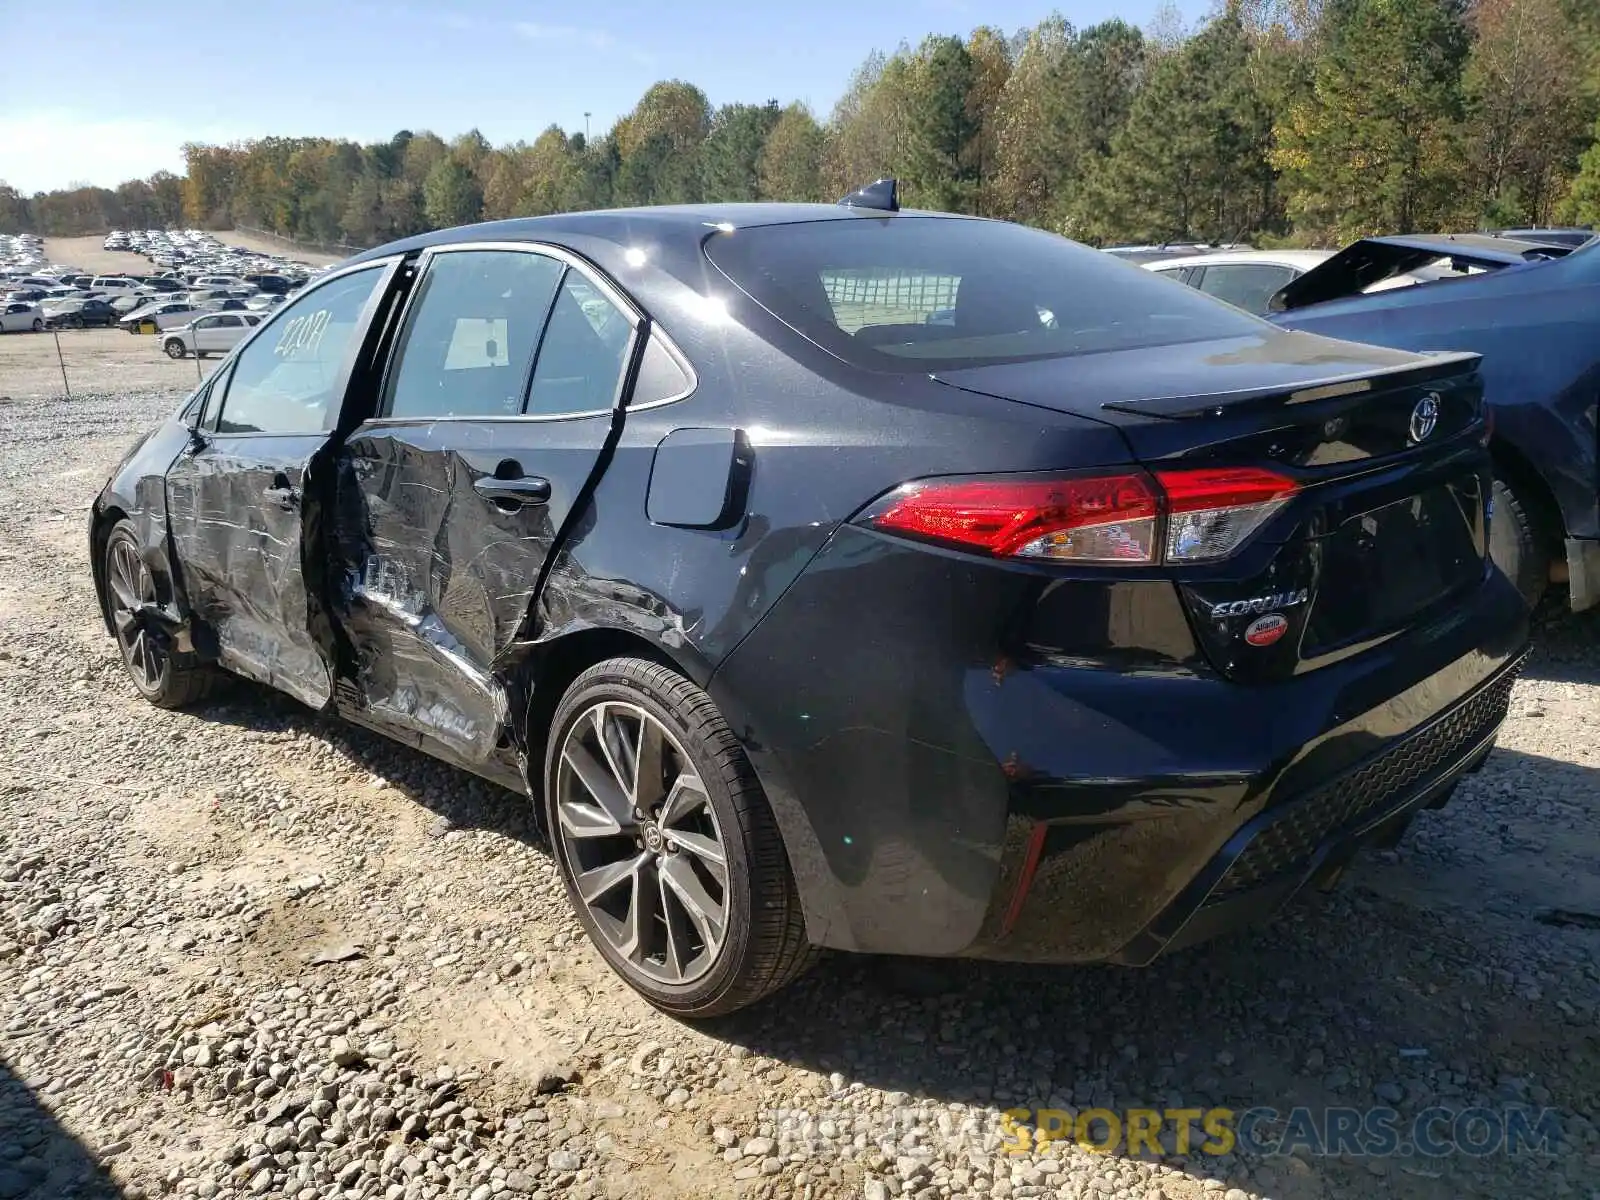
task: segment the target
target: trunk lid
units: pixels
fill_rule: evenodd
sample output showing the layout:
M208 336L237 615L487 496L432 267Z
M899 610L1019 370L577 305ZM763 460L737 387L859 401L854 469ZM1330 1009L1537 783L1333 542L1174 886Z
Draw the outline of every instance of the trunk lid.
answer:
M1213 666L1234 679L1266 682L1335 662L1430 618L1483 579L1487 567L1489 482L1478 355L1417 353L1351 344L1297 332L939 372L933 378L967 391L1089 417L1118 427L1138 462L1154 471L1207 466L1262 466L1293 477L1302 488L1239 552L1221 562L1167 567Z

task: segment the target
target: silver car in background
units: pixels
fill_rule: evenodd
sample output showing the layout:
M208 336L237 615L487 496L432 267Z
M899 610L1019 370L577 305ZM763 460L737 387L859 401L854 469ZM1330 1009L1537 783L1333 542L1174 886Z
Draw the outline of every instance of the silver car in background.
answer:
M198 317L188 323L168 331L163 335L162 348L170 358L179 359L193 355L200 359L210 354L223 354L230 350L254 329L264 318L263 314L248 311L212 313Z
M7 302L0 305L0 333L25 331L38 332L43 331L45 323L42 309L37 304L26 302Z

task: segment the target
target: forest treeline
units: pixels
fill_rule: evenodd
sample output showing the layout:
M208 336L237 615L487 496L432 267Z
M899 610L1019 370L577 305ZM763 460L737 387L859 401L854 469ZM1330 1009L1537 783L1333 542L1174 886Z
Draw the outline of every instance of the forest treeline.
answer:
M868 56L824 120L797 102L711 104L695 84L675 79L652 85L631 112L593 140L552 125L531 140L495 147L474 130L447 141L432 133L403 131L384 143L279 136L231 145L185 145L186 173L24 196L0 183L0 230L72 235L119 227L250 225L301 240L371 245L428 228L586 208L695 201L831 200L885 173L900 178L904 204L1015 219L1094 243L1196 239L1333 245L1367 233L1600 221L1600 0L1237 0L1185 31L1169 12L1145 31L1116 19L1079 30L1057 15L1011 36L989 27Z

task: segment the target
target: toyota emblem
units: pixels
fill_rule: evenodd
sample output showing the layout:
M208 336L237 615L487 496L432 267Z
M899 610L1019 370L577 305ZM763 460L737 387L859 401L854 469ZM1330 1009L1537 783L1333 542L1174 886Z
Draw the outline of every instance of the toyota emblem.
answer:
M1411 415L1409 429L1412 442L1419 443L1428 438L1434 431L1438 423L1440 404L1440 399L1437 393L1429 393L1416 404Z

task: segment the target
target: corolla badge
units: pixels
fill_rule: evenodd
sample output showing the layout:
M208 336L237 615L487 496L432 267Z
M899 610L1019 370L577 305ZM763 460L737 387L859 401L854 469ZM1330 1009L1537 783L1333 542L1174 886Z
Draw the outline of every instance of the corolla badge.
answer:
M1273 610L1306 604L1309 599L1309 589L1299 589L1259 596L1244 600L1212 604L1210 615L1214 618L1260 614Z
M1440 408L1440 396L1436 393L1429 393L1416 403L1410 418L1409 431L1412 442L1419 443L1431 436L1438 424Z

